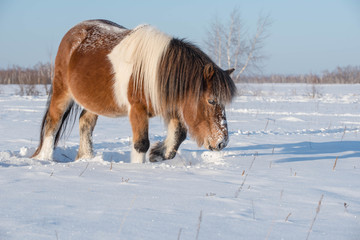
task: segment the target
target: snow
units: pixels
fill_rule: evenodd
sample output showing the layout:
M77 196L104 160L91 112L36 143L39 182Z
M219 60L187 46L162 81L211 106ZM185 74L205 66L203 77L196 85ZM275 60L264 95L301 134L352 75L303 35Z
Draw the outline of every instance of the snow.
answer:
M316 218L308 239L360 239L360 143L359 138L360 108L360 85L318 85L319 97L311 98L312 86L297 84L237 85L241 93L227 109L230 142L222 152L211 152L197 146L189 137L181 146L179 153L173 160L157 163L131 164L131 127L127 118L110 118L100 117L94 132L94 158L75 162L79 138L76 123L70 136L54 150L54 161L37 161L29 158L38 144L39 129L47 98L46 96L16 96L17 86L0 86L0 239L198 239L235 239L306 239L312 220ZM150 139L152 143L165 139L166 131L160 118L153 118L150 123ZM316 212L322 195L320 211L316 217Z

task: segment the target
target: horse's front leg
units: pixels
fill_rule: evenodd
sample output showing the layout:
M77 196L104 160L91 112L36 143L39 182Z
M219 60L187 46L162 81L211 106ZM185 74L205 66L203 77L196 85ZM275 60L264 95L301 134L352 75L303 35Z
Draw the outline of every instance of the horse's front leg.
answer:
M178 149L180 145L186 138L187 133L187 129L183 125L178 119L171 119L169 122L168 127L168 131L167 136L164 142L159 142L155 144L152 148L150 152L150 162L155 162L165 160L173 159L175 156Z
M131 163L145 163L145 157L146 153L149 148L150 144L148 137L148 121L149 123L148 116L146 106L139 104L133 104L131 107L129 116L132 128L133 136L133 145L131 155Z

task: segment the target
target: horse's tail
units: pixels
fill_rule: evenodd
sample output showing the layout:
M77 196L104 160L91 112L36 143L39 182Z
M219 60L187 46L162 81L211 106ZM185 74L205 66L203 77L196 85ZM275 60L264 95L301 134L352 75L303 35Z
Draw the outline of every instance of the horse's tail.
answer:
M60 139L60 138L64 137L65 133L66 133L66 129L69 123L71 124L71 128L69 129L67 134L71 134L70 133L75 123L76 117L81 109L80 108L78 104L74 103L74 101L72 101L64 112L55 135L54 143L54 147L56 147ZM41 125L40 136L40 141L39 145L37 149L33 155L33 157L39 154L40 151L42 147L43 141L44 140L47 121L50 107L50 104L53 92L53 88L51 87L48 97L46 106L46 110L43 117Z
M73 101L72 101L64 113L62 118L57 132L55 136L54 145L54 147L56 147L60 139L64 137L67 138L70 134L75 124L76 119L78 114L81 110L80 106ZM69 124L70 124L70 128L68 129L67 129Z

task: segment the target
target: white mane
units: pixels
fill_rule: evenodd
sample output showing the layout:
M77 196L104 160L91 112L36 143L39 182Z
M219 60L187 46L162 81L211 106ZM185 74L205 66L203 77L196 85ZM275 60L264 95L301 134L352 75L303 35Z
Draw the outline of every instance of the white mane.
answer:
M108 56L112 64L115 75L114 92L119 105L129 105L127 98L127 93L128 85L131 75L133 75L137 88L141 88L143 86L146 99L150 99L155 112L159 112L159 101L157 81L159 65L163 54L166 50L172 38L153 27L148 25L140 25L131 31L112 51Z

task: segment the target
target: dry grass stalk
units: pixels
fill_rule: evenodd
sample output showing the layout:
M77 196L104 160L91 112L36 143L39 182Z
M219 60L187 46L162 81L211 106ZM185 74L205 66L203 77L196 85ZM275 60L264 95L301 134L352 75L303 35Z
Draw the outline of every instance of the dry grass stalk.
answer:
M310 239L309 238L309 236L312 230L314 223L315 222L318 215L319 214L321 205L324 195L322 195L318 203L317 210L316 208L316 213L314 219L313 219L309 229L308 232L306 240Z
M264 130L265 132L267 128L269 123L269 119L267 119L267 122L265 126Z
M287 222L292 213L290 212L287 216L285 220L285 222Z
M250 171L257 156L258 156L258 152L255 152L254 157L250 165L249 170Z
M202 209L200 212L198 225L197 229L196 240L198 240L200 230L202 219Z
M119 230L119 234L122 230L123 226L126 219L129 214L130 210L132 209L137 196L138 195L135 195L128 209L127 210L127 211L123 217Z
M61 155L70 160L73 160L71 158L66 155L62 153Z
M79 177L81 177L87 169L89 165L89 164L88 162L84 170L80 173Z
M182 228L180 228L179 231L177 240L180 240L181 232L182 232Z
M255 221L255 215L254 204L253 200L251 200L252 206L252 208L253 212L252 210L253 214L253 218Z
M249 174L246 174L244 179L242 183L238 189L235 194L235 198L236 198L240 195L239 194L241 191L243 187L245 182L248 175Z
M341 141L342 142L346 132L347 127L345 125L344 131L342 136Z
M337 156L333 166L333 172L335 170L337 163L338 158Z
M235 193L235 198L237 198L243 187L245 182L248 175L249 174L246 174L244 179L242 183L238 189ZM258 155L258 153L257 151L254 155L254 157L249 167L249 171L250 171L253 165L255 160ZM245 169L242 174L242 177L245 173ZM250 189L250 186L249 187Z

